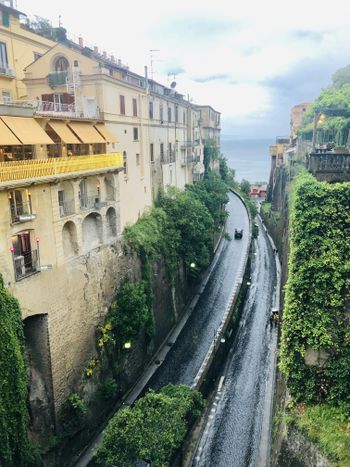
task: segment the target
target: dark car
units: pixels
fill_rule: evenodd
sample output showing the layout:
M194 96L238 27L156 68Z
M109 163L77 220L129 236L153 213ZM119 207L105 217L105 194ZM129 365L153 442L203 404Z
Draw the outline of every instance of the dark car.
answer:
M243 235L243 229L235 229L234 236L235 239L241 239Z

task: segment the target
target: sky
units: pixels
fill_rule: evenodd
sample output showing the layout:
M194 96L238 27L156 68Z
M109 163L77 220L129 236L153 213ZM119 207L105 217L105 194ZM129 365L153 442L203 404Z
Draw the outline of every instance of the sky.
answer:
M82 36L87 44L98 46L100 50L121 59L133 71L144 75L144 66L148 65L149 75L166 86L176 80L176 90L198 104L208 104L222 113L222 137L249 138L271 138L289 134L290 108L298 103L312 101L331 81L332 74L338 69L350 64L350 25L348 1L344 0L335 0L324 2L320 0L295 0L287 2L283 0L171 0L123 1L101 0L97 2L77 0L17 0L17 8L31 17L37 15L50 19L54 27L59 25L59 19L71 36Z

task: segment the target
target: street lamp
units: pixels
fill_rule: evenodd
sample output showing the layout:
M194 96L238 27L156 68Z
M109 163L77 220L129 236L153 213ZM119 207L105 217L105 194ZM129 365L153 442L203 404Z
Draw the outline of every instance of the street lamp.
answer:
M316 141L317 125L323 123L325 119L326 118L324 114L316 113L314 116L313 125L312 144L312 151L316 150L315 149Z

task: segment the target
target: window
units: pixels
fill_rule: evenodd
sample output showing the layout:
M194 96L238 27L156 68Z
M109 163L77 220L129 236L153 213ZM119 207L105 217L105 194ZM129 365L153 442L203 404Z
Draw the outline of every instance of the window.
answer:
M171 107L168 107L168 122L171 122L172 118L172 116Z
M34 57L34 61L38 60L38 59L43 55L37 52L33 52Z
M137 117L137 99L135 98L132 99L133 112L133 116L136 117Z
M75 67L79 67L79 61L78 60L74 60L73 64L74 66Z
M120 113L121 115L125 115L125 96L121 95L120 96Z
M153 102L149 102L149 118L152 119L153 119Z
M160 120L162 124L164 120L163 113L163 106L164 105L160 104Z
M11 102L12 100L11 96L11 92L8 90L3 90L2 93L2 100L4 104L12 103Z
M9 13L4 11L2 13L2 25L6 27L9 27L10 25Z
M164 143L160 143L160 156L161 162L164 162Z
M8 67L8 61L6 44L2 42L0 42L0 67Z
M150 161L153 162L154 162L154 145L152 142L150 145Z
M183 115L183 123L185 126L186 122L186 114L184 110Z
M137 141L138 139L138 129L139 128L135 127L133 129L133 137L134 141Z
M172 142L168 143L168 148L169 158L169 162L172 162L172 143L170 143Z
M69 68L69 63L67 59L65 57L61 56L62 57L59 57L55 60L54 69L57 72L67 71Z
M125 175L127 175L127 155L126 151L123 151L123 164L125 172Z
M175 106L175 121L177 124L178 120L178 116L179 118L178 111L178 106Z
M137 153L136 156L136 165L139 166L140 164L140 154Z

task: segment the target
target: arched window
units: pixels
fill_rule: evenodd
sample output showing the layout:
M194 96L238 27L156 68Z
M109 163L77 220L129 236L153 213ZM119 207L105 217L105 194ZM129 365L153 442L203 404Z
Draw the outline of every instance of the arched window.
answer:
M111 207L107 210L106 217L106 229L107 237L109 238L118 236L117 235L117 221L115 208Z
M71 221L69 221L64 224L62 231L63 252L65 257L69 257L74 256L78 254L78 250L77 235L76 228L75 224Z
M90 213L84 220L82 226L83 241L83 245L85 250L89 250L96 247L102 243L102 220L100 214L96 213Z
M69 68L69 63L67 59L65 57L61 56L57 58L54 63L54 70L57 72L67 71Z

